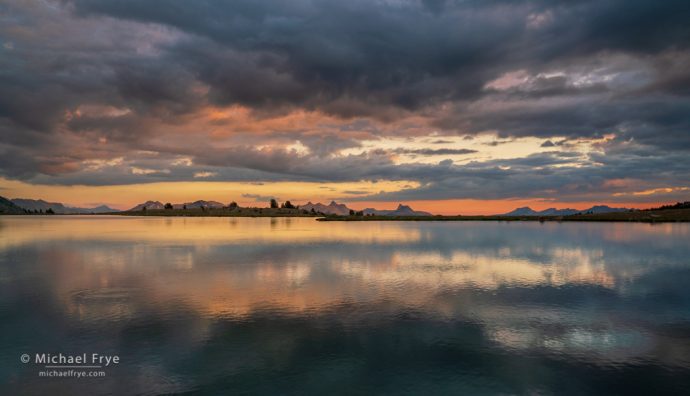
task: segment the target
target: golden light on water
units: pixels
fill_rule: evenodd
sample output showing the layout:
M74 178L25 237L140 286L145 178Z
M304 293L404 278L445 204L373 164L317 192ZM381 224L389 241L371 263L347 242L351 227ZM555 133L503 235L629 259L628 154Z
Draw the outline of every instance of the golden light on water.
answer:
M78 239L89 241L102 241L130 243L134 246L138 243L168 246L179 244L189 244L195 247L222 245L261 244L288 244L293 243L306 244L316 241L377 244L418 242L421 237L419 231L413 228L397 227L385 223L363 224L335 223L318 226L314 218L230 218L140 217L100 216L65 216L54 218L33 217L28 223L24 218L8 217L0 219L0 228L10 231L0 233L0 248L4 249L38 240L45 242L58 243L63 240Z
M68 309L86 315L86 309L101 309L90 305L83 295L74 301L75 290L116 290L123 276L134 273L141 279L139 288L120 292L126 299L142 293L161 304L184 295L184 303L207 316L247 315L260 306L269 306L285 312L319 311L344 302L360 303L384 298L424 307L441 291L462 288L493 290L506 286L527 287L545 285L588 284L613 289L619 281L640 275L641 268L617 268L613 271L601 250L563 247L525 251L507 246L494 249L473 250L461 245L439 252L430 245L421 251L414 247L432 243L435 237L414 224L390 222L346 223L320 223L311 218L146 218L105 216L67 216L56 218L29 218L7 217L0 220L0 252L31 243L49 246L51 254L42 261L49 271L55 271L58 290ZM628 224L610 224L602 235L609 242L630 242L631 234L643 239L646 232L673 235L688 231L671 224L656 226L637 224L635 233L630 233ZM86 246L77 252L61 249L63 245L78 240ZM138 308L119 301L116 315L124 315ZM115 256L97 247L104 243L115 246L120 253ZM522 226L556 228L557 224L540 225L535 223ZM361 254L356 253L360 246L377 247ZM351 246L351 254L344 256L340 253L345 246ZM468 230L484 223L463 223ZM86 297L98 300L98 293ZM409 296L410 288L417 291Z

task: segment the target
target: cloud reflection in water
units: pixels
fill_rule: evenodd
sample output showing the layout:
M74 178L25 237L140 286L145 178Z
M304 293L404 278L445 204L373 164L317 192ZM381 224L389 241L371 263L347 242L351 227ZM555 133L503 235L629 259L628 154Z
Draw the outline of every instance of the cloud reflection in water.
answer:
M609 389L608 380L588 378L593 373L634 382L637 371L645 369L644 383L676 390L682 385L662 379L690 373L690 314L688 225L605 224L473 223L319 223L309 219L189 219L68 217L62 218L3 218L0 233L0 313L5 319L3 335L21 335L19 344L3 346L3 353L65 344L77 349L102 348L115 350L136 364L122 369L122 375L156 373L136 381L135 390L158 392L198 389L215 390L241 382L249 390L273 390L255 381L254 375L277 375L275 386L298 377L305 391L319 389L308 373L321 368L340 381L368 390L414 389L402 375L411 369L419 382L439 391L476 390L517 392L556 389L548 376L570 373L577 389ZM390 371L388 379L376 384L361 370L384 362ZM528 376L495 368L530 362L541 375ZM51 332L35 328L35 321L50 319ZM377 363L381 352L391 358ZM10 375L18 375L16 367L9 367Z

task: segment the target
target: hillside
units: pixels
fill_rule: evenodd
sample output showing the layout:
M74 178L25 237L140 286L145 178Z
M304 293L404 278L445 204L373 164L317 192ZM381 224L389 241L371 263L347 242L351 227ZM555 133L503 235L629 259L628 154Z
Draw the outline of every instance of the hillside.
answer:
M17 198L10 201L16 205L29 211L42 211L44 212L50 209L57 214L77 214L100 213L107 213L116 212L117 210L104 205L96 207L90 208L71 207L58 202L48 202L41 199L37 200L31 199Z
M222 209L225 205L217 201L213 201L197 200L198 201L172 204L174 209L178 209L182 210L187 209ZM145 207L147 211L148 210L161 210L165 209L165 204L159 201L152 201L150 200L143 203L139 204L132 208L127 211L142 211Z
M583 210L569 208L563 209L550 208L540 211L536 211L528 207L524 207L518 208L510 212L496 216L508 216L506 217L515 216L567 216L579 214L598 214L602 213L625 212L630 210L626 208L614 208L604 205L596 205Z
M181 204L173 204L173 208L178 209L202 209L200 208L209 209L219 209L225 206L222 202L212 201L198 200L193 202L188 202Z
M164 204L159 201L146 201L146 202L139 204L132 208L127 211L131 211L129 212L137 211L142 211L143 209L150 210L163 210L164 208Z
M302 209L311 212L312 210L317 213L321 213L330 215L334 215L345 216L349 215L351 209L344 204L339 204L332 200L329 205L325 205L320 203L313 204L311 201L306 204L299 207Z
M371 216L432 216L430 212L418 211L413 210L410 206L399 204L395 210L380 210L369 208L363 210L364 215Z
M314 209L314 212L329 215L346 216L350 216L351 209L344 204L339 204L332 200L328 206L320 203L313 204L311 201L306 204L299 207L310 212ZM413 210L410 206L399 204L395 210L380 210L373 208L367 208L361 211L366 216L431 216L431 213Z
M316 220L323 221L505 221L509 222L516 221L562 222L578 221L597 222L643 222L650 223L673 222L690 222L690 209L655 209L651 210L642 210L619 212L577 214L565 216L550 216L518 215L508 216L504 215L492 216L464 216L460 215L452 216L443 216L439 215L431 216L327 216Z
M23 209L16 205L11 201L5 198L0 196L0 215L25 214Z
M132 216L154 216L177 217L315 217L318 215L302 209L274 208L242 208L238 207L233 209L226 207L221 208L212 208L201 210L197 208L179 209L148 209L144 211L126 211L117 213L117 215Z

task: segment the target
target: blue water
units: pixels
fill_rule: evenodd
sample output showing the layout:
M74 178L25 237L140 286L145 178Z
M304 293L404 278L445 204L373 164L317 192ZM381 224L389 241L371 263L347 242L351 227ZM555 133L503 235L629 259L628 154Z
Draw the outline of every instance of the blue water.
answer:
M0 217L0 395L10 394L429 394L690 394L690 224L438 222L318 222L308 218L151 218L76 216ZM119 355L120 364L102 368L104 378L40 377L44 364L20 362L24 353Z

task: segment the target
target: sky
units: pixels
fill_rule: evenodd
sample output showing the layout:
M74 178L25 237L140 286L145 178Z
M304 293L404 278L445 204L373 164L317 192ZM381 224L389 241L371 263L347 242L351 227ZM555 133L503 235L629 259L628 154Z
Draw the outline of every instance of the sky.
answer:
M524 0L317 1L113 0L1 0L0 5L0 196L40 199L78 206L109 205L124 210L146 200L181 202L203 199L262 206L272 197L299 203L336 200L355 208L394 208L400 203L441 214L498 214L520 206L585 208L594 204L643 208L690 199L690 2L684 1L594 0L590 1Z

